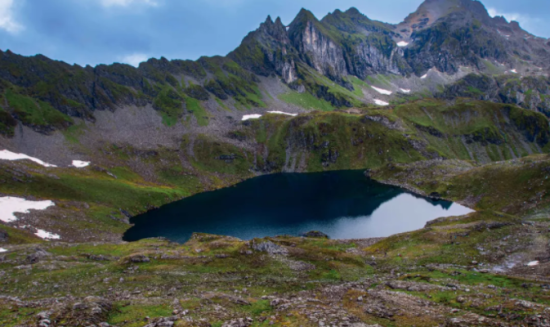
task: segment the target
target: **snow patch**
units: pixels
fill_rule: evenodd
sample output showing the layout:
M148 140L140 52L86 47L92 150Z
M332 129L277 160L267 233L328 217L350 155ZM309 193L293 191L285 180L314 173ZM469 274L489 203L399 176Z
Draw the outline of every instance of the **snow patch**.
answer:
M426 79L428 77L428 73L427 73L420 78L422 79Z
M410 89L406 89L400 88L400 91L404 93L408 94L412 91Z
M245 121L251 119L258 119L263 115L257 114L251 114L249 115L245 115L242 117L242 121Z
M538 261L533 261L531 262L530 262L526 265L530 267L531 267L539 265L540 262Z
M7 223L15 221L19 219L13 214L17 212L20 213L29 213L29 209L39 210L43 210L51 206L56 206L53 202L48 200L44 201L29 201L25 199L21 198L13 197L0 197L0 220Z
M382 106L388 106L389 104L389 103L378 99L374 99L375 104Z
M27 156L29 155L15 153L7 150L1 150L0 153L0 159L4 160L8 160L12 161L17 160L26 160L24 159L30 160L41 165L45 167L57 167L57 166L50 164L46 163L43 161L39 159L33 157Z
M501 31L497 29L497 31L499 34L500 35L505 38L509 38L511 36L507 34L505 34Z
M383 89L375 87L376 86L371 86L374 90L381 94L388 95L390 95L394 92L387 90Z
M43 239L60 239L60 236L56 234L45 231L46 230L37 229L37 233L36 231L35 235Z
M82 168L86 167L90 165L90 162L83 161L77 160L73 160L71 165L77 168Z
M404 41L401 41L397 43L397 46L400 47L405 47L409 45L409 43Z
M7 250L3 248L0 248L0 253L8 252L7 251Z
M515 69L510 70L511 73L517 74L517 70Z
M292 116L296 116L299 114L285 113L287 112L277 111L268 111L268 113L274 114L278 114Z

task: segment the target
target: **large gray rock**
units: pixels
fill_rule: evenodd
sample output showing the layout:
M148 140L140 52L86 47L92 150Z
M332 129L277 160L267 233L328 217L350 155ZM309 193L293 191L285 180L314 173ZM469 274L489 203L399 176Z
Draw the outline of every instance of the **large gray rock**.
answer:
M0 243L4 243L8 241L9 236L8 236L7 232L0 230Z
M257 251L264 252L266 252L270 254L283 254L283 255L288 253L287 249L274 243L270 241L263 241L259 242L253 242L252 244L252 248Z

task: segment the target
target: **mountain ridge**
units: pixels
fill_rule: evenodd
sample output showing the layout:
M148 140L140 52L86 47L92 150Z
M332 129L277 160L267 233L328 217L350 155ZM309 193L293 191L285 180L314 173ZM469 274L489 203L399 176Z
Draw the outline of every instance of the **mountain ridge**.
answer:
M182 60L150 59L134 68L120 64L81 67L51 60L41 55L25 58L7 51L2 53L1 63L4 72L0 78L17 86L28 88L25 93L47 103L64 114L74 117L91 119L92 115L85 108L114 110L117 106L132 104L142 106L148 103L163 103L169 106L155 105L159 112L172 120L181 117L181 112L171 100L156 99L166 85L175 86L192 81L192 89L182 91L185 95L200 101L206 101L212 96L222 100L235 99L239 105L261 107L260 102L247 96L258 86L252 74L267 77L277 75L289 88L301 93L306 92L338 108L370 102L368 97L355 99L342 92L326 89L327 82L319 83L319 79L326 78L352 92L358 90L349 79L356 77L363 81L370 76L380 74L404 78L421 77L433 69L449 75L451 80L460 79L459 69L467 66L475 72L494 74L494 65L501 73L523 69L520 75L541 74L545 76L550 64L550 46L524 31L515 23L509 23L503 18L491 18L481 2L470 0L427 0L400 24L393 25L371 20L353 7L345 11L336 10L319 20L308 10L302 9L288 27L283 25L280 17L273 21L270 16L258 28L243 39L241 45L224 57L203 57L196 61ZM28 77L29 69L22 73L20 69L27 66L40 73ZM66 80L86 85L77 89L66 84ZM85 79L75 81L75 76ZM235 77L227 79L228 73Z

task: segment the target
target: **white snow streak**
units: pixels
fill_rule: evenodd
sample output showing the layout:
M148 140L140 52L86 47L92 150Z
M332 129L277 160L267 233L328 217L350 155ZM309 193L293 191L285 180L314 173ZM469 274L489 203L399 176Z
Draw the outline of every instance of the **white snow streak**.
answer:
M56 234L45 231L46 230L37 229L37 233L36 231L35 235L43 239L60 239L60 236Z
M44 201L29 201L25 199L21 198L13 197L0 197L0 220L7 223L12 222L18 220L14 213L29 213L29 209L39 210L43 210L51 206L56 206L53 202L48 200Z
M510 70L511 73L517 74L517 70L515 69Z
M71 165L77 168L82 168L86 167L90 165L90 162L83 161L77 160L73 160Z
M389 103L378 99L374 99L374 101L377 105L384 106L388 106L389 104Z
M3 253L9 251L5 249L3 249L5 248L0 248L0 253Z
M394 92L387 90L383 89L375 87L376 86L371 86L374 90L381 94L388 95L390 95Z
M401 41L397 43L398 47L405 47L409 45L409 43L404 41Z
M296 116L299 114L285 113L287 112L277 111L268 111L268 113L275 114L279 114L291 116Z
M526 265L531 267L539 265L540 262L538 261L534 261L530 262Z
M408 93L407 94L411 92L411 90L410 89L406 89L400 88L400 91L404 93Z
M46 163L43 161L39 159L33 157L27 156L29 155L15 153L7 150L1 150L0 153L0 159L4 160L8 160L12 161L17 160L26 160L24 159L30 160L41 165L45 167L57 167L57 166L50 164Z
M245 121L251 119L258 119L263 116L259 114L251 114L249 115L245 115L242 117L242 121Z
M422 79L426 79L428 77L428 73L427 73L420 78Z

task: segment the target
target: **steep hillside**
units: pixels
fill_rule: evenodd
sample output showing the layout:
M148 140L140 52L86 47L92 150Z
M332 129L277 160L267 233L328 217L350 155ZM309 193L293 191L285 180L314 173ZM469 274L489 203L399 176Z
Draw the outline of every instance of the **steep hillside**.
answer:
M62 162L61 167L45 167L29 161L0 161L0 194L55 201L56 207L26 215L9 226L26 226L29 231L39 228L60 235L64 241L118 240L127 227L129 217L189 195L234 184L242 180L263 174L281 172L312 172L335 170L377 168L389 164L403 164L430 159L458 159L484 163L518 158L533 154L550 152L550 133L547 119L541 114L510 105L464 99L458 99L452 103L432 99L413 102L384 109L367 108L333 112L314 111L293 117L277 114L267 114L260 118L230 125L226 132L172 134L173 139L153 148L137 137L125 138L116 125L102 131L103 137L112 136L108 139L98 138L97 131L90 128L73 135L75 142L69 143L82 159L92 161L89 167L79 169ZM156 125L139 132L150 138L162 141L166 134ZM55 145L44 145L44 148L55 149Z

